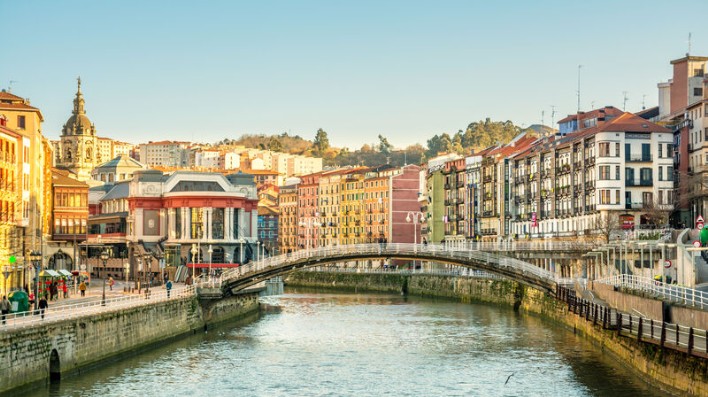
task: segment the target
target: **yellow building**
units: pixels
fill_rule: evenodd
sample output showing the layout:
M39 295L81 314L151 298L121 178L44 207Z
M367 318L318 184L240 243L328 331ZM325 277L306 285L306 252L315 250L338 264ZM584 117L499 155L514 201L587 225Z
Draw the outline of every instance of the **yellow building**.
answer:
M339 230L340 232L339 241L342 245L363 243L366 242L363 220L364 208L364 179L367 168L357 168L346 171L340 183L340 193Z
M12 214L6 214L6 230L10 231L11 237L5 240L6 252L0 251L0 262L3 266L3 272L8 271L9 276L0 287L9 289L21 287L30 278L24 273L29 264L24 255L31 250L41 251L43 238L48 237L46 219L51 206L50 182L51 176L49 168L45 165L52 160L51 147L41 132L42 114L38 109L30 105L29 101L11 93L3 91L0 94L0 117L5 137L12 137L6 141L5 155L12 159L15 165L5 164L7 182L10 189L5 191ZM16 261L10 266L10 256L15 256ZM9 145L9 140L14 140L15 145Z
M340 206L340 193L341 181L344 177L348 169L338 169L328 172L324 172L320 178L319 183L319 195L318 195L320 215L320 246L333 246L339 244L338 229Z

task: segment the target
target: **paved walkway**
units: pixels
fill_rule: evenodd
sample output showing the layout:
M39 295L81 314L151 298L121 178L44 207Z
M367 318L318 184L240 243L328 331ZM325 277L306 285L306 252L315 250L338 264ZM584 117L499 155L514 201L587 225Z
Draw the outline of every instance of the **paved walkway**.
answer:
M146 296L144 287L139 294L137 290L124 292L124 287L134 287L134 282L115 281L112 291L107 284L105 290L106 296L105 305L101 305L103 292L103 279L93 279L88 288L85 296L81 296L79 291L72 289L69 293L69 298L61 298L57 300L48 302L49 306L43 319L38 315L30 313L13 313L7 316L6 324L0 324L0 332L16 328L21 328L35 325L40 322L49 322L95 314L107 311L149 304L168 299L166 289L162 286L157 286L150 289L150 294ZM193 294L194 289L182 283L173 283L173 287L170 293L170 299L186 294Z

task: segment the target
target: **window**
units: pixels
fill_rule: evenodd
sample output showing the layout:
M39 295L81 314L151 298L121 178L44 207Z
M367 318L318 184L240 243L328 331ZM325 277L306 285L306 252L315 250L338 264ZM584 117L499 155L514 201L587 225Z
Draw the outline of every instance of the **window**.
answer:
M23 115L18 115L17 118L17 125L18 129L25 129L26 127L26 123L25 116Z
M615 174L615 178L616 180L620 180L620 166L615 166L615 170L616 170Z
M599 144L599 157L609 157L610 155L610 144L606 142L602 142L600 143Z
M616 143L615 144L615 157L620 157L620 143L618 142Z
M625 179L627 183L633 184L634 180L634 169L632 168L626 168L625 171Z
M640 171L640 176L642 184L648 183L650 184L652 180L652 169L650 168L642 168Z
M600 190L600 204L610 204L610 190Z
M703 94L703 88L701 87L694 87L694 96L702 96Z
M659 144L658 147L658 157L661 158L663 157L663 148L661 144Z
M616 204L620 204L620 190L616 190L615 193L616 191L615 198L615 202Z
M610 178L610 166L601 166L599 167L600 173L600 180L609 180Z
M217 239L224 239L224 208L213 208L212 213L212 238Z
M643 192L642 197L644 206L651 205L653 204L653 196L652 192Z
M659 181L663 181L663 166L659 166L658 169L658 179Z

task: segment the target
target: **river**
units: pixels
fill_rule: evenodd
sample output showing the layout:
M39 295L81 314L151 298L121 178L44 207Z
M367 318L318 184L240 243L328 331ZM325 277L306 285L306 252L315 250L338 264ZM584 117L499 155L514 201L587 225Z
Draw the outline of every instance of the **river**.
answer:
M64 379L58 384L32 390L21 397L52 396L101 396L485 396L658 396L664 394L643 382L592 344L568 330L537 317L516 313L504 307L378 294L315 293L290 289L285 295L263 298L263 311L251 320L222 326L210 331Z

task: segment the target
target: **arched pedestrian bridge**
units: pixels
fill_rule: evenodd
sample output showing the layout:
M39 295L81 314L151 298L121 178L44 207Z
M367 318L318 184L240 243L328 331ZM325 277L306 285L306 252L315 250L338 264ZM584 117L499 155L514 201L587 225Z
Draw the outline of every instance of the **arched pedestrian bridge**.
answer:
M538 289L555 293L557 284L571 284L572 280L558 278L554 273L523 261L504 256L501 250L483 250L476 246L454 247L440 245L406 244L358 244L302 250L288 254L271 257L226 271L219 279L204 281L200 285L205 294L227 296L271 278L306 268L356 261L386 259L414 260L444 263L481 270L515 280Z

